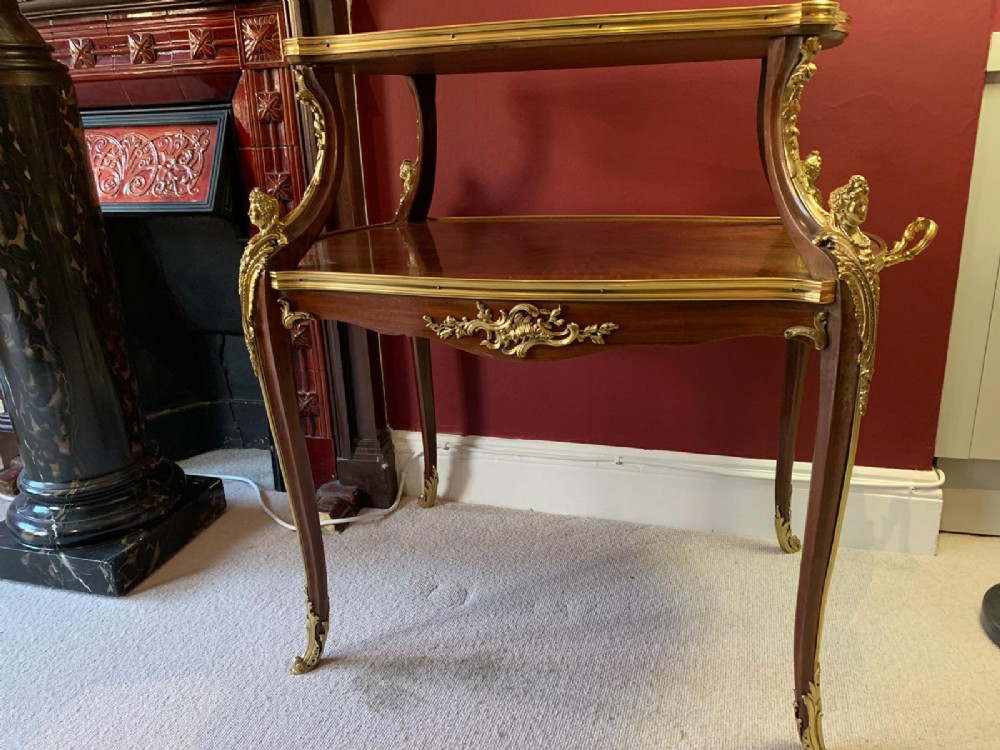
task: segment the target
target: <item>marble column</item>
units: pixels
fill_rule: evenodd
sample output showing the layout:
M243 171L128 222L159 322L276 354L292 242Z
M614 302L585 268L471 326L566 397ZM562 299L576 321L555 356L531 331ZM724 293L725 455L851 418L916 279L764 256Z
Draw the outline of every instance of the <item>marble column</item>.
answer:
M0 0L0 363L2 386L24 464L15 498L0 529L0 577L109 594L123 594L222 512L226 504L218 480L188 477L173 462L146 456L143 445L143 418L139 408L134 377L126 351L114 277L73 87L66 68L52 59L42 38L18 11L16 0Z

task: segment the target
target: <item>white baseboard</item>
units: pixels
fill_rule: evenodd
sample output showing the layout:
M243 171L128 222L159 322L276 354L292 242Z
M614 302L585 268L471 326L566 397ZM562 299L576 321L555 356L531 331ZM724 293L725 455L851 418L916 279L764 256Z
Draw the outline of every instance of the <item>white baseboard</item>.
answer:
M774 538L774 461L567 443L439 434L439 496L447 500L656 525L761 538ZM935 554L942 511L941 477L933 469L927 471L856 467L841 535L841 544L849 547L927 555ZM810 464L796 462L793 475L792 527L801 536L804 521ZM397 464L401 466L422 447L419 432L394 431ZM405 492L410 495L420 494L421 471L413 465L405 478Z

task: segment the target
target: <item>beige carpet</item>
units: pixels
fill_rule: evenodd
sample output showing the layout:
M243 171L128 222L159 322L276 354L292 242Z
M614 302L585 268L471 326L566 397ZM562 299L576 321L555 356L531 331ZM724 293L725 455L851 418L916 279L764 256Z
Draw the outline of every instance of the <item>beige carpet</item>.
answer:
M327 550L335 611L325 664L309 675L292 677L287 668L304 641L302 581L294 536L263 516L243 486L227 483L230 511L136 592L118 600L0 581L0 747L33 749L342 748L524 749L645 748L794 750L797 746L792 710L791 635L798 558L781 555L774 543L624 524L453 504L423 511L410 502L387 520L328 537ZM826 734L830 749L1000 749L1000 654L977 624L982 593L1000 578L1000 540L945 535L936 559L843 550L829 603L823 665ZM231 450L186 463L206 470L266 477L269 467L264 452Z

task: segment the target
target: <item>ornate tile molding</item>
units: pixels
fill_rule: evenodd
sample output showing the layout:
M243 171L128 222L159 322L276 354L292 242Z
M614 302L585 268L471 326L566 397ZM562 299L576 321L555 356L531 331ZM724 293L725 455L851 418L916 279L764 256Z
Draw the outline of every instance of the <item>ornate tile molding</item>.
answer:
M300 417L310 417L314 418L319 417L319 407L317 395L314 391L298 391L299 402L298 405Z
M279 21L277 15L273 14L247 17L241 19L240 26L244 56L247 62L281 62L282 56Z
M266 184L265 188L266 192L279 200L286 202L292 200L292 192L291 175L287 172L269 172L265 174Z
M210 29L189 29L188 34L190 53L192 59L197 60L216 59L216 49L214 32Z
M155 62L157 58L156 43L152 34L144 33L129 33L128 40L131 64L150 64Z
M281 94L279 91L265 91L257 93L257 116L261 123L274 123L281 122L283 117L283 108Z
M68 40L71 61L73 69L82 69L95 67L97 61L96 46L93 40L89 38L72 38Z

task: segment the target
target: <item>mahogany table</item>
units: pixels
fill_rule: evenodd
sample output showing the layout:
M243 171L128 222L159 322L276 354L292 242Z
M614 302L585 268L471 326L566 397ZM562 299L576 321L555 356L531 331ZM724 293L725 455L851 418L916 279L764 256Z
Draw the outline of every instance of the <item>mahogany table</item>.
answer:
M861 418L865 414L873 368L881 269L915 257L933 240L937 225L923 217L913 221L894 246L860 229L867 215L869 190L865 177L855 175L825 200L815 184L821 165L819 153L800 154L797 122L803 88L814 73L817 52L843 43L851 20L830 0L808 0L785 5L575 17L399 30L286 40L285 53L301 69L299 97L314 121L317 149L314 175L300 206L283 218L276 200L257 190L251 196L251 218L260 231L246 247L239 280L247 345L264 391L295 518L306 572L308 644L292 671L302 673L318 664L328 628L329 606L322 542L304 442L297 418L292 362L286 328L310 318L338 320L412 338L426 463L420 505L434 505L438 480L429 340L433 338L477 355L524 360L562 359L637 344L689 344L747 335L779 336L789 340L777 467L775 529L785 552L803 551L795 625L794 661L797 721L803 748L823 748L818 660L822 623ZM762 64L758 120L760 153L779 217L651 216L428 218L437 163L435 85L437 75L689 62L757 58ZM323 232L341 172L341 120L336 97L326 98L312 72L319 65L341 72L406 76L418 113L418 154L400 166L404 187L394 222L345 231ZM819 350L821 372L818 421L804 544L791 533L789 508L793 454L809 348Z

